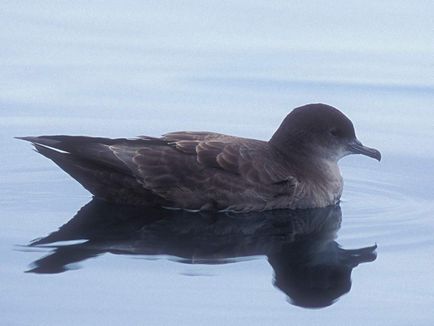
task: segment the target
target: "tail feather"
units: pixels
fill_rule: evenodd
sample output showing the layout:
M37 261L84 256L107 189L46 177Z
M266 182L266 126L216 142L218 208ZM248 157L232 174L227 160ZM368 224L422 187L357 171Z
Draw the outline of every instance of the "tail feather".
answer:
M27 137L14 137L17 139L28 141L34 144L39 144L50 147L61 149L62 148L58 148L57 146L59 142L51 137L47 136L37 137L25 136Z
M81 184L85 188L93 194L99 197L103 197L107 196L101 191L106 189L102 186L105 180L102 175L111 173L105 168L96 165L90 161L88 161L75 157L71 154L57 151L57 150L34 143L35 150L42 155L50 159L62 169Z
M22 137L15 137L16 139L25 140L33 143L42 145L58 149L67 152L73 152L77 151L85 145L93 144L110 145L117 143L121 141L125 141L128 139L112 139L99 137L79 136L74 136L56 135L54 136L40 136L34 137L30 136Z
M43 145L41 146L73 155L75 160L83 160L88 162L92 161L96 165L102 165L122 173L129 174L131 173L130 169L117 157L115 152L109 147L112 145L126 142L126 139L114 139L80 136L41 136L37 137L16 137L19 139L30 141L35 145Z
M37 152L51 160L72 177L78 181L81 185L95 196L112 202L136 205L156 205L161 202L161 198L149 190L145 189L128 168L122 161L118 160L112 152L106 150L102 156L102 147L96 152L96 147L100 145L104 146L105 144L98 143L98 138L86 137L60 136L43 136L41 137L16 137L20 139L32 142ZM114 140L101 138L99 139L107 143ZM79 144L81 144L81 148L78 148Z

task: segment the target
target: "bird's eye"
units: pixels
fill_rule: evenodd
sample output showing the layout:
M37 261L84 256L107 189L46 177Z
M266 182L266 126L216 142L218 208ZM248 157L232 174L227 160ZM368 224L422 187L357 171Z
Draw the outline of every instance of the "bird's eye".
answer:
M330 130L330 134L335 137L338 137L339 136L339 132L338 129L334 128Z

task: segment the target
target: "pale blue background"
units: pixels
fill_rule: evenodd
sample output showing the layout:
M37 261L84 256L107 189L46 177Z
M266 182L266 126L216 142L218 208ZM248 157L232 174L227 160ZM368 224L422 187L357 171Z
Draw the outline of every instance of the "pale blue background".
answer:
M9 325L204 325L368 325L432 325L434 321L434 262L433 184L434 138L434 1L389 1L1 1L0 6L0 223L0 324ZM24 246L31 240L55 230L69 219L91 196L46 159L31 151L28 144L14 140L13 136L48 134L80 134L110 136L156 135L175 130L211 130L267 140L286 114L294 107L311 102L324 102L338 107L354 121L359 138L367 145L379 148L384 155L381 164L363 157L345 158L341 165L346 182L342 206L344 221L337 241L347 248L379 244L377 261L354 269L352 291L330 307L318 310L307 310L290 305L283 294L272 286L272 270L264 258L220 266L178 264L163 257L155 261L108 255L84 262L78 270L56 275L25 274L29 263L47 254L49 249L28 250Z

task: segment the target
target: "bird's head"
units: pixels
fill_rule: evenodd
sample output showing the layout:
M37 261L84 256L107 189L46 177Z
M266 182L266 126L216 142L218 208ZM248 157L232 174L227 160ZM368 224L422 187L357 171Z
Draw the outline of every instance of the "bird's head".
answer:
M381 154L378 150L364 146L356 137L354 127L351 121L344 114L334 107L323 104L309 104L295 109L289 113L271 139L270 143L285 154L295 155L299 153L336 161L349 154L362 154L376 159L381 161Z

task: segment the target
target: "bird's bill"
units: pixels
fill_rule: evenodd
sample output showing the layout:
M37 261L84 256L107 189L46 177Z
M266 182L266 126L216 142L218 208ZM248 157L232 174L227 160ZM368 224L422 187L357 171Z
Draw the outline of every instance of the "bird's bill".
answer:
M359 140L356 139L354 140L348 144L348 148L351 153L356 154L361 154L375 159L379 161L381 160L381 153L376 149L368 147L363 145Z

